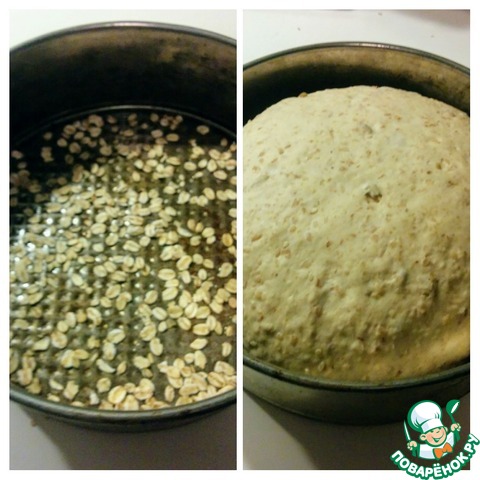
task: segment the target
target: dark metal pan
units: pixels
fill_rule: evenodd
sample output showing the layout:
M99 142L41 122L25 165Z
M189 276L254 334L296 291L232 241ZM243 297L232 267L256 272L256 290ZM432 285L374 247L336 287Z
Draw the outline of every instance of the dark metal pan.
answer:
M44 36L13 49L10 56L10 116L11 148L50 125L58 125L78 115L100 112L138 111L148 115L158 109L165 112L185 114L213 126L231 141L235 142L236 122L236 49L234 40L209 32L176 25L130 22L117 22L76 27ZM187 405L173 406L156 410L128 411L100 410L94 407L73 406L62 402L51 401L41 395L32 394L20 386L11 384L10 399L54 418L84 427L120 431L141 431L175 426L210 414L235 402L237 393L233 390ZM56 167L51 164L40 165L36 173L50 175ZM15 213L11 218L11 231L15 229ZM48 330L49 326L45 324L41 328ZM234 350L230 357L234 363ZM130 345L136 345L133 337ZM136 329L129 333L134 336Z
M437 99L469 113L470 97L470 81L468 69L451 61L428 53L393 45L360 42L356 43L335 43L315 45L285 51L251 62L244 67L244 124L268 107L284 98L324 89L361 85L388 86L417 92L426 96ZM251 357L244 351L244 386L246 390L284 409L324 421L349 424L370 424L391 422L405 418L411 405L421 400L431 399L442 405L451 399L460 397L468 392L470 387L470 367L469 360L451 369L423 377L381 384L350 383L329 381L298 375Z

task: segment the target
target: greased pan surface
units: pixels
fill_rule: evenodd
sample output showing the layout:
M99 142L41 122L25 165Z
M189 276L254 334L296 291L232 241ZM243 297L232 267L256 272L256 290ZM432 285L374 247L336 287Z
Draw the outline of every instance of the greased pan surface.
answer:
M235 173L234 150L236 112L235 41L209 32L169 25L124 22L84 26L55 33L20 46L11 52L11 127L12 149L18 144L39 153L25 158L12 158L11 172L22 185L20 170L28 170L41 195L54 194L56 178L63 178L62 183L78 182L84 171L84 190L101 187L114 194L119 182L127 184L136 168L132 164L136 159L140 189L161 192L150 197L157 198L166 185L163 165L151 175L148 153L153 147L165 152L160 162L177 170L183 182L190 183L189 196L200 196L203 188L230 190L217 205L224 202L218 211L212 206L212 226L219 232L228 217L227 211L235 208L235 186L231 183ZM70 405L59 392L60 401L29 392L21 386L11 385L11 399L55 418L85 427L122 431L134 431L170 427L199 418L235 402L235 388L229 388L217 395L184 405L164 405L159 409L132 411L105 410L87 405ZM50 285L46 292L51 300L51 307L29 327L37 341L49 335L69 308L76 307L107 285L92 271L84 269L84 280L91 283L91 291L76 294L72 271L59 273L59 288ZM193 326L206 321L193 317L175 324L178 319L154 320L155 327L172 333L160 348L157 342L153 349L159 354L151 368L158 392L168 385L156 382L155 363L175 361L164 352L177 347L184 349L194 340ZM150 316L148 304L138 313L134 298L114 322L127 333L126 340L118 344L116 352L127 356L136 351L141 357L141 336L148 340L145 319ZM212 319L208 336L215 360L235 362L234 305L233 301L218 316L218 323L228 322L215 333ZM35 203L35 190L29 194L17 195L11 209L11 240L13 247L22 233L22 223L35 212L41 221L66 223L58 213L48 220L40 206ZM224 148L225 156L214 162L225 174L213 176L213 166L197 183L189 180L189 169L184 164L197 136L199 148L207 152L216 147ZM77 323L67 332L73 345L80 351L82 342L97 337L104 343L109 321L96 322L94 314L92 322ZM178 207L177 229L191 217L199 221L202 207L181 201ZM174 261L162 257L161 238L158 248L144 257L150 271L165 269ZM43 382L57 374L55 365L60 359L57 352L37 350L44 362ZM216 270L233 252L231 231L228 238L230 253L218 251L219 242L210 242L206 248ZM163 287L141 273L142 280L131 283L144 296L151 288L161 295ZM83 369L85 382L90 385L106 373L93 364L92 368ZM92 186L87 183L93 178L91 168L105 170L107 184ZM96 142L82 143L81 138L87 130L95 138L99 122L104 130ZM17 345L32 356L33 345L28 337L17 340ZM117 161L110 154L111 146L125 150L123 160ZM93 223L101 211L92 211L80 221ZM17 284L13 283L13 316L22 305L14 300ZM54 144L43 149L42 142L52 142L68 138L67 144ZM105 253L96 251L85 256L99 261ZM129 373L121 370L113 373L111 381ZM151 375L140 364L136 376L141 372ZM82 374L78 373L77 382L82 390ZM207 359L207 368L213 368L215 361ZM66 162L58 162L63 148ZM197 275L202 265L198 264L192 276ZM66 395L76 397L75 388ZM233 280L234 270L225 273ZM108 300L103 314L108 317ZM65 372L76 370L68 364ZM65 136L65 130L78 138ZM223 342L231 346L222 350Z

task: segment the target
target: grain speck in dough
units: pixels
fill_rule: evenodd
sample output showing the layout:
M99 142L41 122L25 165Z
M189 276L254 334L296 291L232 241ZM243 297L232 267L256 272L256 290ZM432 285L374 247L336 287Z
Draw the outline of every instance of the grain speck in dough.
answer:
M244 325L244 347L252 356L296 372L322 378L374 382L413 377L441 370L469 356L469 117L451 106L413 93L395 89L359 86L321 91L297 98L288 98L271 107L251 121L244 128Z

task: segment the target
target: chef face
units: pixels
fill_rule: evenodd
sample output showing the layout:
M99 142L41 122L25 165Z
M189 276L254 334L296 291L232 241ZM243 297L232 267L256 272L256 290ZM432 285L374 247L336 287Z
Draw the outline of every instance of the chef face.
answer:
M447 431L446 427L441 427L435 428L429 431L425 434L420 435L420 439L433 446L437 446L441 445L445 442L447 435Z

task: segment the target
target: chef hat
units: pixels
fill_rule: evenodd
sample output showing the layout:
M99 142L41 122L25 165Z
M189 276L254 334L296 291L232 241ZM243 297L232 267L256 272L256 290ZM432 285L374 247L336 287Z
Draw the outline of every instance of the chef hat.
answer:
M408 420L411 427L415 430L419 432L425 433L435 428L444 426L441 420L442 415L441 408L435 403L431 401L422 401L414 405L410 410L408 416Z

